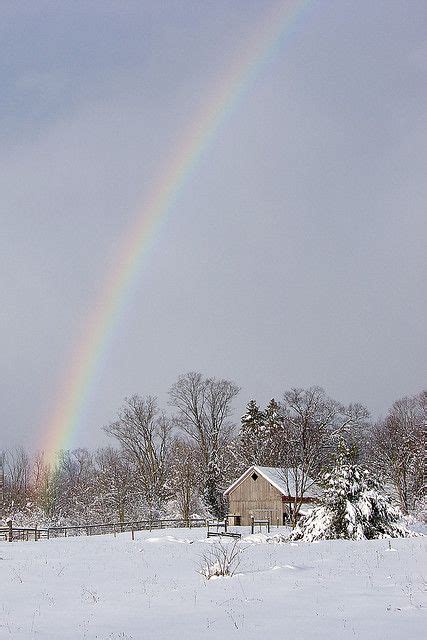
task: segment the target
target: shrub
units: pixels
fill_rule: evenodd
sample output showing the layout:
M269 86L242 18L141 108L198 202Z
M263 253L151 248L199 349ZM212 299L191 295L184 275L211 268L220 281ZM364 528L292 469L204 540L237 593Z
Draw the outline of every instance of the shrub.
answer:
M208 553L203 555L202 565L200 571L208 580L215 577L224 576L233 576L235 573L240 563L240 556L241 550L237 545L237 539L231 544L224 545L222 542L219 542L212 547Z

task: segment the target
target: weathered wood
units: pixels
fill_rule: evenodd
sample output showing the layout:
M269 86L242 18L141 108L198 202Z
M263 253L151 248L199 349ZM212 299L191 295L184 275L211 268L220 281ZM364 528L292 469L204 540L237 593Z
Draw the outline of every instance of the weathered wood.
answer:
M279 490L276 485L265 476L255 467L251 467L226 492L229 503L230 520L235 524L250 525L252 516L255 520L269 520L270 523L275 522L283 524L288 514L289 510L296 501L300 504L315 504L318 500L313 497L305 496L301 499L294 496L283 495L284 492Z
M231 537L236 539L240 539L241 538L241 534L236 532L222 532L208 531L207 535L208 539L210 537Z
M282 496L280 492L262 476L256 473L257 477L254 481L251 475L246 478L231 491L228 496L230 513L239 514L241 525L246 526L251 525L251 515L256 519L281 520L283 516Z
M297 498L297 499L293 496L282 496L282 502L284 503L291 504L295 504L296 499L298 501L297 502L301 499ZM305 503L310 504L318 504L319 500L315 498L304 496L302 501L303 501L304 505Z
M193 519L189 521L185 521L181 519L166 519L164 520L148 520L125 523L112 523L90 524L66 527L51 527L44 529L40 529L37 525L33 528L25 527L13 527L12 522L8 522L6 528L0 528L0 540L2 535L6 541L20 540L24 541L28 540L34 536L34 540L39 540L42 536L48 539L59 536L74 536L79 535L83 532L87 535L102 535L113 532L114 536L119 532L145 530L149 528L163 528L180 526L201 527L206 525L207 521L203 519Z
M253 534L255 530L255 527L258 526L259 528L260 533L262 529L263 526L267 529L267 533L270 533L270 522L268 519L264 520L255 520L252 516L251 519L251 533Z

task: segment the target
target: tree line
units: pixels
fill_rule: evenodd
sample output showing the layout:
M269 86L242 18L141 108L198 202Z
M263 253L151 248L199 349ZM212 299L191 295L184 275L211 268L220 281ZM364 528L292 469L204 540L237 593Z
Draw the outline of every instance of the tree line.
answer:
M126 398L114 421L104 427L113 444L94 451L82 448L62 452L54 466L47 464L42 452L32 456L22 448L2 452L0 469L1 515L23 521L36 520L41 523L79 524L90 521L119 521L170 516L188 518L193 514L221 517L228 511L221 492L250 465L280 467L285 480L299 498L333 465L343 442L355 459L373 472L406 514L423 506L425 440L427 421L427 391L397 400L382 419L373 422L366 407L358 403L345 405L331 398L319 387L287 389L280 400L272 399L264 409L254 399L250 400L238 426L233 420L233 402L241 389L232 381L207 377L196 371L180 376L169 392L169 416L161 409L156 397L136 395ZM296 521L301 503L295 500L293 515Z

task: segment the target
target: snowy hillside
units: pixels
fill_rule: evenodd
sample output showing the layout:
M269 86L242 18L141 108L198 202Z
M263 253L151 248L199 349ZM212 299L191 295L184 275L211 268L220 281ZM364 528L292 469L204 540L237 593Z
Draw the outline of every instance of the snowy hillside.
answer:
M359 638L365 640L421 639L426 626L425 567L426 537L393 540L357 541L331 541L316 543L267 543L264 535L246 536L238 545L242 549L240 566L233 577L207 580L198 573L202 557L216 541L206 539L204 530L181 529L139 533L133 542L129 534L88 538L57 539L24 543L0 543L1 584L0 638L70 640L83 639L122 640L215 638L220 637L253 639L262 637L291 638L297 640Z

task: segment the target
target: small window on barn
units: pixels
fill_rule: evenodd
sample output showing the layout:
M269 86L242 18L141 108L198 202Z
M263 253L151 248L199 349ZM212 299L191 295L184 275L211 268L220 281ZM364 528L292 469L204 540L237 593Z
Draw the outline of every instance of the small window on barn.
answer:
M256 481L258 477L258 475L254 472L251 477L252 477L253 480Z

